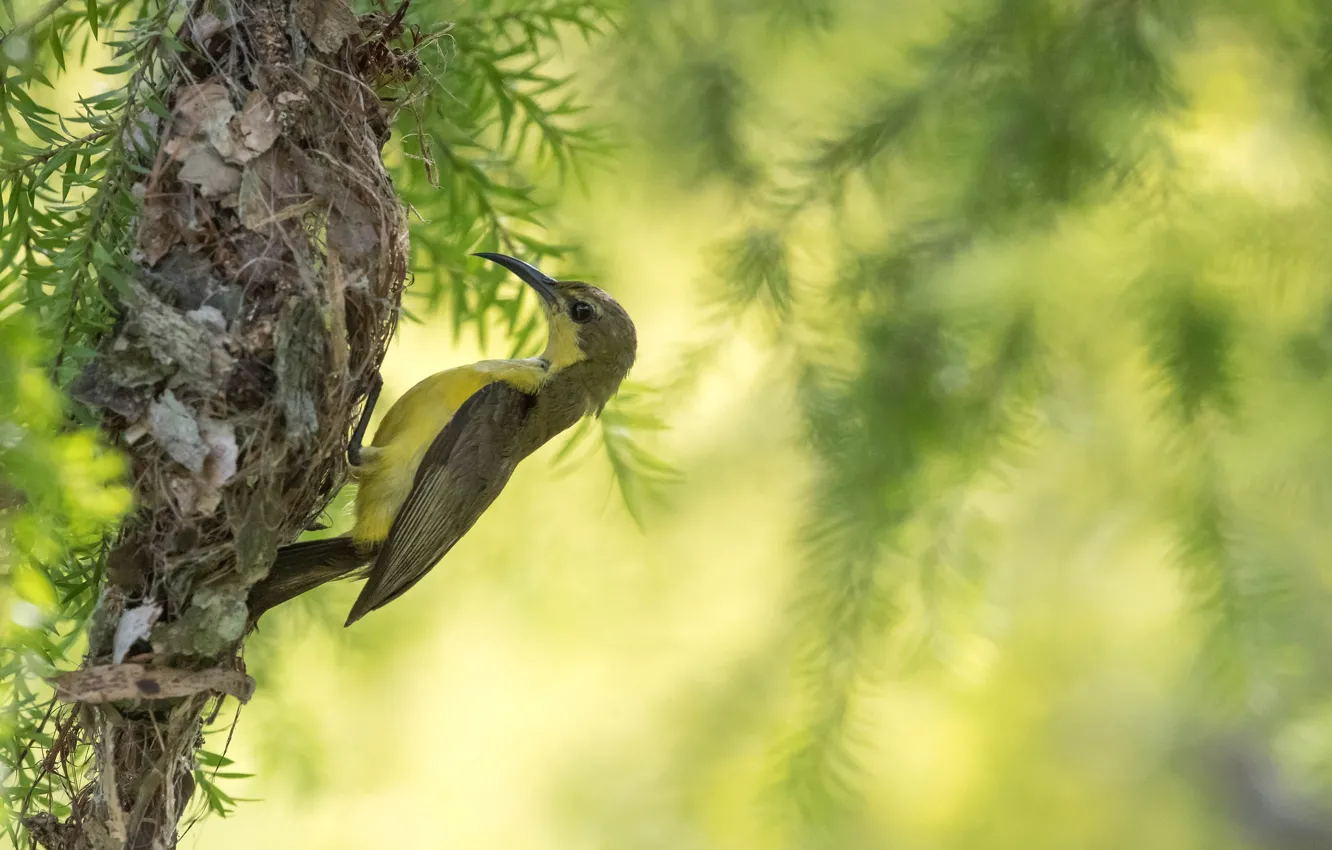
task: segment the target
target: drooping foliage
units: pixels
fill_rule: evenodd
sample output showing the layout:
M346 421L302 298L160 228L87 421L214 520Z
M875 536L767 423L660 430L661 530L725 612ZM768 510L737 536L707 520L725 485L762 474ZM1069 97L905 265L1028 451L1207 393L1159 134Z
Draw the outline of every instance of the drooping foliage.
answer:
M715 290L724 294L726 322L759 310L777 324L778 350L798 363L792 377L819 472L801 539L806 567L796 582L791 633L773 652L789 661L793 716L778 723L773 808L795 846L881 846L862 791L882 779L863 765L906 730L872 733L874 690L911 668L966 666L952 653L972 639L1004 645L987 611L1003 610L1007 577L987 570L998 526L1018 535L1022 519L994 504L1026 504L1051 476L1073 488L1088 476L1105 484L1092 518L1076 496L1045 509L1044 523L1119 538L1115 520L1166 540L1199 626L1197 702L1185 709L1196 725L1254 723L1272 740L1329 698L1325 666L1315 661L1329 635L1314 623L1329 604L1322 559L1293 553L1328 543L1319 512L1325 463L1321 348L1330 296L1328 256L1315 233L1329 222L1317 183L1332 151L1326 131L1328 15L1320 6L1028 0L979 0L944 4L811 4L700 2L681 9L642 3L632 31L658 50L625 85L653 92L637 120L656 155L686 181L729 194L737 227L715 245ZM1258 82L1217 91L1234 73ZM652 84L676 89L661 100Z

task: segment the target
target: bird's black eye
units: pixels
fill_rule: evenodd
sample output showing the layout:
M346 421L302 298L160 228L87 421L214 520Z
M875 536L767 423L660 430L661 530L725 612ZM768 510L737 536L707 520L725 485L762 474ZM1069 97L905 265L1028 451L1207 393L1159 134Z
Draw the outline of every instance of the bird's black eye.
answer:
M585 323L592 320L596 315L595 310L589 303L580 300L572 303L569 308L569 314L573 321L577 323Z

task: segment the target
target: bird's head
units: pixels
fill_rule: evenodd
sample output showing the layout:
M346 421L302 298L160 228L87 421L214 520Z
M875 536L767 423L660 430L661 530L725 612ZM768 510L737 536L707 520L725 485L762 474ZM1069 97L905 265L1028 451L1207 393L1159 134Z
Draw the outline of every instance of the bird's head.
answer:
M617 301L601 289L580 281L560 281L550 277L528 263L506 255L494 253L477 253L479 257L492 261L514 273L538 294L547 319L549 335L546 349L542 356L549 364L552 372L558 372L579 364L578 372L591 384L600 407L614 393L634 362L636 353L636 330L628 314Z

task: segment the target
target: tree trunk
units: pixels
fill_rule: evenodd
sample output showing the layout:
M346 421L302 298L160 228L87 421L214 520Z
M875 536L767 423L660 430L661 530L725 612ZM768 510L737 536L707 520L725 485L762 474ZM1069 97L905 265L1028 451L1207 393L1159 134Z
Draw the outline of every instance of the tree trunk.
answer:
M292 540L316 518L344 482L346 434L395 324L408 261L404 217L380 158L393 115L381 92L412 78L415 57L393 46L403 33L399 15L354 15L342 0L237 0L227 4L195 3L180 32L182 70L171 84L170 117L159 123L160 150L138 187L143 206L137 228L136 279L124 282L120 321L71 392L104 411L104 427L132 458L138 504L112 549L83 667L58 679L58 696L78 706L61 732L92 743L96 762L65 823L41 812L26 821L34 837L49 848L171 848L177 842L177 823L194 789L195 756L206 716L228 694L246 700L253 686L238 655L247 625L246 594L267 572L278 546Z

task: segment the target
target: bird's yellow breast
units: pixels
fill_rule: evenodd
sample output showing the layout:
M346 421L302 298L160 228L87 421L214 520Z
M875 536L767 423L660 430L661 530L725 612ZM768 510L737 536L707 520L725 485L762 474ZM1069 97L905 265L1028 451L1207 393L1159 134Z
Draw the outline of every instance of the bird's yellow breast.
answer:
M395 517L409 494L418 468L428 448L466 400L483 387L497 380L503 380L528 393L535 393L547 376L546 366L540 360L490 360L439 372L417 383L390 408L377 429L371 445L363 449L362 464L357 471L359 486L355 503L356 521L351 535L358 545L378 543L387 538Z

